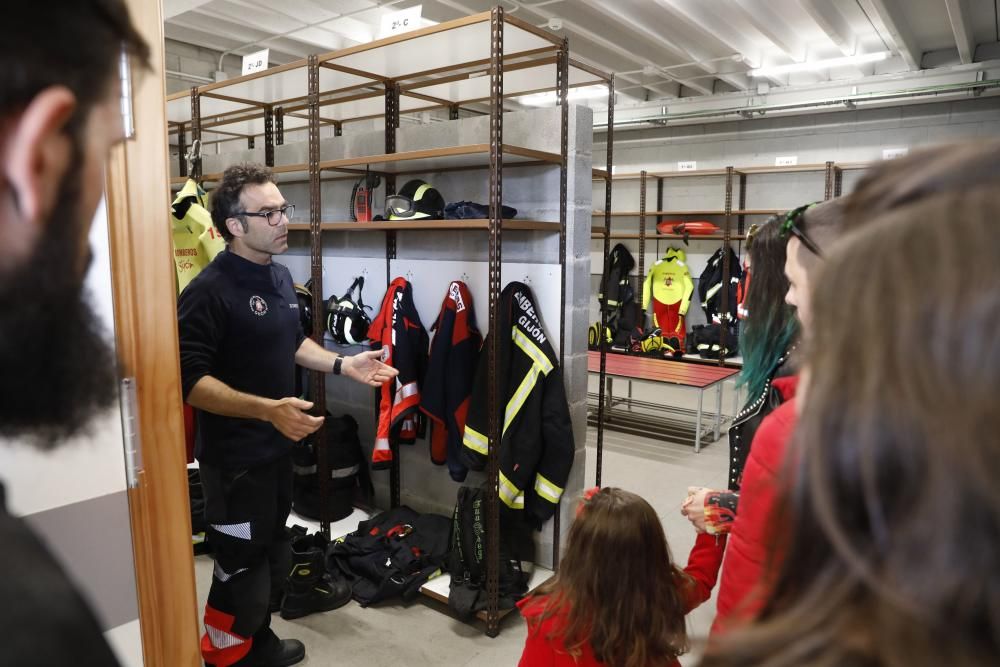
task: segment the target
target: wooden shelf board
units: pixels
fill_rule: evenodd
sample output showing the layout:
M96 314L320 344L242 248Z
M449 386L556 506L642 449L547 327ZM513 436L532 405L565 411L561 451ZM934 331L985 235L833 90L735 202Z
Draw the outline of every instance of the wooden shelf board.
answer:
M826 170L826 163L813 163L780 167L763 165L757 166L734 167L734 175L775 174L805 172L821 172ZM720 169L708 169L685 171L662 171L658 172L646 171L646 180L682 178L726 176L726 168ZM869 168L870 162L842 162L833 165L841 170L856 170ZM637 181L641 179L641 172L614 174L611 179L618 181ZM599 180L595 174L594 180Z
M723 216L726 214L724 210L675 210L671 211L648 211L644 214L648 217L683 216ZM731 211L731 215L772 215L784 212L784 209L737 209ZM613 212L609 215L613 217L633 217L638 218L641 212L635 211ZM603 217L606 213L602 211L592 211L592 217Z
M660 234L654 233L646 234L645 238L650 241L657 240L683 240L684 236L675 234ZM699 241L722 241L724 237L720 234L706 235L698 235L692 234L687 237L690 242ZM611 233L609 239L639 239L642 237L637 233ZM740 241L745 240L746 236L739 234L731 234L729 238L733 241ZM603 231L597 231L591 233L591 238L603 238Z
M420 589L421 594L447 605L450 586L450 574L443 573L424 584ZM529 582L529 592L533 591L550 580L555 574L552 570L536 565ZM480 620L486 622L486 611L480 611L475 616ZM514 609L499 610L500 619L514 611Z
M395 221L354 222L342 221L320 223L323 231L365 232L408 231L489 230L489 219L463 219L461 220L429 220ZM503 221L503 229L507 231L514 230L559 232L560 223L532 220L511 219ZM309 223L289 223L288 231L309 231L310 227Z
M319 166L321 170L342 170L356 168L372 167L374 171L385 173L396 173L404 170L413 173L425 170L435 171L443 167L475 167L483 165L484 160L488 161L490 152L489 144L472 144L460 146L345 158L320 162ZM502 144L504 164L528 161L558 164L562 161L558 154L545 152L511 145ZM303 170L301 166L296 170Z

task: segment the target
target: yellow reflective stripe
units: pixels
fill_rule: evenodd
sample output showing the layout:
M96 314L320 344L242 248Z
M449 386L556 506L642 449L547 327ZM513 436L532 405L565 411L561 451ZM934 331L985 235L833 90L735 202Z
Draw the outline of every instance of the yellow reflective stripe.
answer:
M513 509L524 509L524 498L523 494L501 471L499 474L499 495L501 500L509 507Z
M512 336L513 342L525 352L542 371L546 375L554 369L553 364L540 348L523 332L516 327L512 329Z
M484 456L488 456L488 440L486 436L476 431L467 424L465 430L463 437L463 442L464 446Z
M424 185L419 186L415 192L413 197L413 201L419 201L425 193L431 186L425 183Z
M554 504L559 502L560 497L563 493L564 489L558 486L546 478L541 473L536 473L535 488L535 492L544 499Z
M539 376L539 370L536 366L532 366L509 401L506 407L503 429L504 434L516 416L533 389Z

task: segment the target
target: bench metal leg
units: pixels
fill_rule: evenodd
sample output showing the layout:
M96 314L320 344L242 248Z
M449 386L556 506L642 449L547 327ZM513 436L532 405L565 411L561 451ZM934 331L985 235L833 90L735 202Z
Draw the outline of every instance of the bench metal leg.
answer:
M632 412L633 385L633 384L630 378L627 382L628 382L628 400L627 404L629 412Z
M699 396L695 428L695 453L700 453L701 445L703 406L703 396L704 392L703 388L698 390Z
M613 388L613 378L609 376L610 377L606 377L606 402L605 413L607 422L611 422L612 418L611 410L613 406L613 400L612 396Z
M716 407L714 429L714 440L717 441L720 436L721 415L722 403L722 384L721 382L717 384Z
M734 419L739 412L740 406L740 400L741 390L738 383L738 380L734 379L733 382L733 408L732 415Z

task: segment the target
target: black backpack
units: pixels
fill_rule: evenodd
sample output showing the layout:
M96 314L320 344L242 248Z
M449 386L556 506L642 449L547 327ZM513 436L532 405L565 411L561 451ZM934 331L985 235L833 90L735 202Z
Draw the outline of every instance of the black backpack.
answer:
M487 509L485 489L462 486L459 490L452 520L448 569L451 574L448 606L462 618L486 608L487 550ZM527 592L530 574L523 571L521 562L534 562L534 541L531 526L520 517L501 509L498 590L498 609L510 609Z
M366 458L363 453L358 435L358 423L349 415L334 417L328 413L325 424L325 438L327 461L331 476L328 486L329 520L337 521L351 515L355 502L366 505L371 505L374 493ZM294 476L293 481L293 509L303 517L319 520L321 512L317 452L313 435L294 446L292 452Z
M340 297L332 296L327 300L327 328L336 343L345 344L360 344L367 339L371 319L365 311L372 308L363 304L362 293L364 282L364 276L358 276L344 295ZM355 289L357 289L357 300L352 298Z

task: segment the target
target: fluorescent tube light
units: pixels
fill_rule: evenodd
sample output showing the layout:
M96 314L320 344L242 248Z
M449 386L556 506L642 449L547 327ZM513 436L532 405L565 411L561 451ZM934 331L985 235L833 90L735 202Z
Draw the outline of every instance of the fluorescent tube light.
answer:
M845 66L876 62L885 60L892 55L888 52L877 52L864 54L806 62L764 67L748 70L747 75L754 77L759 77L777 75L805 71L813 71Z

